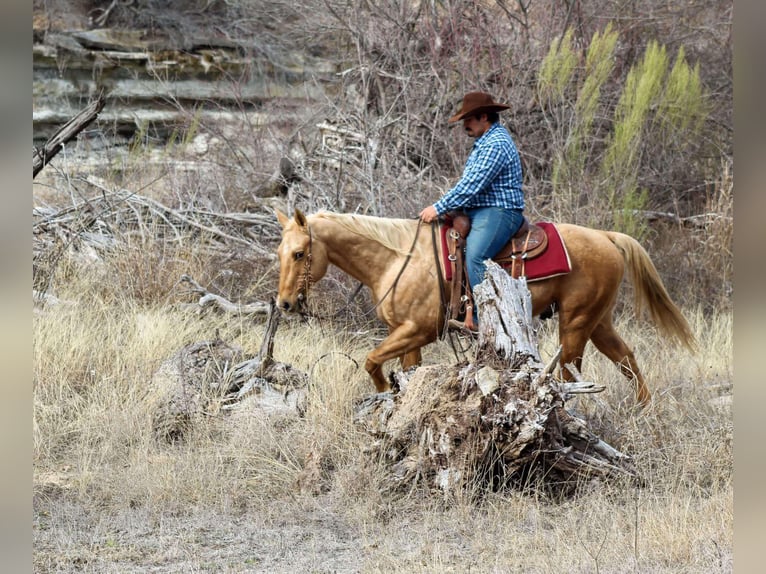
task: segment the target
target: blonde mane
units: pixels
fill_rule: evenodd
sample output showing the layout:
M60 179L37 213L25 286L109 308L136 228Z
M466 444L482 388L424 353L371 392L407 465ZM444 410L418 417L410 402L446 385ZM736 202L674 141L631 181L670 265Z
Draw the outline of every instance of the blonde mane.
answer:
M340 225L350 232L375 241L387 248L400 254L405 255L409 252L414 235L414 230L417 220L382 218L356 214L340 214L329 212L320 212L311 217L330 220Z

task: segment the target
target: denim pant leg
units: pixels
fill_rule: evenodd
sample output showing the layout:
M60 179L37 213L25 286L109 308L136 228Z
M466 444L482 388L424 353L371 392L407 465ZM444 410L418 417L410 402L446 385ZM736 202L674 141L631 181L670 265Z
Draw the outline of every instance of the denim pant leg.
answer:
M496 255L515 233L521 225L523 218L521 211L494 207L483 207L466 210L471 220L471 229L466 242L466 266L469 279L472 288L479 284L484 279L485 267L484 261Z

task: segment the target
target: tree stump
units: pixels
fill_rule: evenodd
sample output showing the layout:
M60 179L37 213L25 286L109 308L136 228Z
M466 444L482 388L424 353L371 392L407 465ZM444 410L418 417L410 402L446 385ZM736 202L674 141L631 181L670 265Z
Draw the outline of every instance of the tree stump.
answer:
M185 346L163 362L153 375L146 399L152 414L153 432L158 439L170 442L181 441L193 425L202 418L243 409L269 415L299 416L305 409L308 376L290 365L273 360L274 337L279 323L280 315L273 300L269 304L267 324L259 353L253 357L247 357L243 350L227 343L218 337Z
M531 297L524 279L513 279L494 262L488 262L486 279L474 289L480 325L474 361L467 364L448 367L443 365L423 367L398 375L399 393L382 393L366 398L356 405L355 420L372 438L367 454L383 461L388 470L388 482L391 489L413 488L419 481L447 492L480 486L495 489L527 480L538 472L548 484L573 485L595 477L636 476L630 458L595 436L584 422L564 409L565 401L577 393L598 392L604 388L581 380L570 383L558 382L552 374L560 358L560 350L547 366L541 362L531 312Z

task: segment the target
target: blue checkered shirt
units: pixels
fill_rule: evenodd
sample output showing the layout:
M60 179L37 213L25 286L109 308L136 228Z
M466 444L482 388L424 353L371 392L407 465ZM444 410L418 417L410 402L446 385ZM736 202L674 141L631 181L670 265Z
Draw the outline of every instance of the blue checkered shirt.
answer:
M481 136L475 140L471 153L468 157L461 180L433 205L439 215L451 211L475 207L498 207L524 210L524 199L522 191L522 171L519 153L508 131L497 121Z

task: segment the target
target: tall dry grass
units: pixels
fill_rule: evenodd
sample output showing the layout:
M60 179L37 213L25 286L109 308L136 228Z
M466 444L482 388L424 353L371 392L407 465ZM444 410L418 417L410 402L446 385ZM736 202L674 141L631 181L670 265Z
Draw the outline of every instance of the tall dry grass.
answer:
M676 251L688 246L682 268L669 269L657 246L651 252L673 292L684 293L684 308L700 344L695 355L667 346L650 325L632 318L627 288L618 309L618 329L634 349L655 398L649 410L635 411L633 390L609 361L589 347L584 360L584 376L607 385L606 392L572 402L602 438L633 457L647 484L641 487L621 482L585 483L573 493L558 497L535 476L522 491L484 492L478 488L449 499L425 490L392 494L385 490L385 470L363 453L366 437L352 424L352 402L374 391L362 366L366 354L386 332L372 316L366 292L349 302L355 284L334 270L312 290L314 308L322 319L283 322L276 336L274 357L312 375L307 412L300 418L258 416L247 410L200 418L181 444L158 443L153 433L151 403L146 398L154 371L183 345L218 336L254 355L260 347L264 327L260 319L198 312L178 279L184 272L235 300L265 299L275 291L277 271L273 263L250 255L210 250L206 238L189 234L168 242L153 228L115 234L116 248L88 261L65 251L52 278L51 291L63 302L40 309L33 317L35 560L38 571L130 572L156 568L167 572L325 570L377 572L511 572L729 572L732 560L732 414L718 395L730 392L733 378L731 307L704 299L707 282L722 281L693 263L714 254L725 269L732 222L724 217L700 236L681 232L671 236ZM730 214L732 183L725 173L710 189L710 210ZM556 353L556 319L540 325L540 348L544 359ZM427 364L452 364L456 358L445 341L426 348L424 359ZM231 568L199 556L211 544L231 548ZM262 542L261 562L253 563L249 550L260 535L246 528L273 535ZM163 196L185 198L182 181L169 180ZM307 470L313 472L308 489L301 489ZM698 274L684 282L691 267Z
M584 365L585 377L607 384L607 391L572 403L604 439L633 456L647 483L642 488L622 482L584 483L576 495L558 499L533 480L525 491L475 492L449 499L422 490L394 495L383 491L384 471L362 454L365 437L352 424L352 402L373 390L361 365L377 334L374 329L355 333L328 320L283 322L276 336L275 358L311 374L308 407L304 418L272 418L245 411L203 418L180 445L158 443L152 434L150 405L145 399L153 372L182 345L218 335L254 354L260 346L264 326L249 318L196 313L167 295L163 298L118 296L119 289L105 287L103 273L82 273L58 289L59 298L74 302L47 307L33 317L34 455L36 507L49 514L58 512L101 513L105 516L133 515L149 523L182 516L191 526L202 516L270 516L273 525L279 514L329 513L353 532L360 549L356 559L365 572L529 571L610 572L725 572L730 570L732 523L732 422L730 412L712 401L732 382L731 315L687 309L701 351L695 356L665 345L650 326L624 315L617 326L633 346L655 397L650 409L635 411L633 391L612 364L589 348ZM312 454L322 456L315 491L299 491L300 476ZM425 362L451 364L455 356L443 341L426 349ZM554 321L541 325L541 354L551 357L557 345ZM135 266L120 252L120 261L107 262L113 279L141 280L135 273L120 275L113 270ZM50 545L69 549L77 533L62 531L44 536ZM104 548L90 551L105 565L114 564ZM139 552L119 558L133 564L148 564ZM40 568L50 567L51 553L41 554ZM143 264L149 266L157 255L144 254Z

